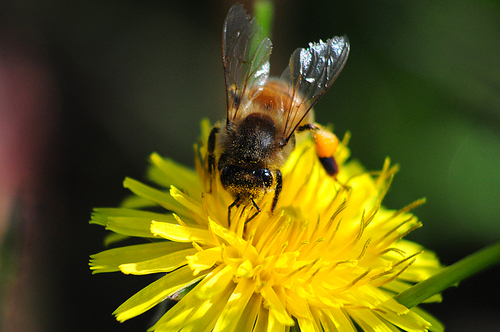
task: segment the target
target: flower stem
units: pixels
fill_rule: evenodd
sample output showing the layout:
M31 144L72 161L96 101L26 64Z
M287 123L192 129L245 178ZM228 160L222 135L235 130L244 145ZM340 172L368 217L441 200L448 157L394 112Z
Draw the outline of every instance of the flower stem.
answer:
M273 1L269 0L255 0L253 8L255 17L263 29L263 33L265 37L271 38L271 34L273 17L274 8Z
M396 300L408 308L414 307L433 295L441 292L450 286L455 284L496 264L500 263L500 241L490 246L480 250L445 268L441 271L428 279L417 284L395 296Z

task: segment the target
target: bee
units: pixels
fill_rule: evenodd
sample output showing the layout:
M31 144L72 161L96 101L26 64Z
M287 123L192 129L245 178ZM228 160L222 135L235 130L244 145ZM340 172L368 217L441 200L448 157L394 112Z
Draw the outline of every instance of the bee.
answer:
M255 18L251 19L242 5L233 5L228 13L223 28L223 64L225 76L227 104L225 126L215 125L209 136L207 147L207 171L211 189L213 178L218 171L222 187L231 194L234 200L228 207L228 221L230 225L231 208L243 205L252 205L257 210L247 221L252 219L262 211L257 202L266 194L274 193L270 213L274 212L283 186L281 169L295 148L295 132L308 130L312 132L318 156L327 173L334 176L338 173L338 167L333 156L338 140L334 134L314 123L312 107L333 83L343 68L349 54L349 43L346 36L337 37L316 43L310 43L308 48L298 48L291 56L288 67L284 71L280 78L269 78L269 59L272 47L270 39L265 37ZM217 160L215 154L216 150L220 152Z

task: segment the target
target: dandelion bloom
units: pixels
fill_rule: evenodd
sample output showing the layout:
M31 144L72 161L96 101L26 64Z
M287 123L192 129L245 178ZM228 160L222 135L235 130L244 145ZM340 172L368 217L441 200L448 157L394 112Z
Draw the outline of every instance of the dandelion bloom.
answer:
M229 206L234 200L221 186L220 181L213 181L211 192L206 190L206 145L210 126L206 120L202 127L201 146L196 147L196 172L156 154L152 155L148 178L158 189L127 178L123 185L134 193L118 208L95 209L91 223L102 225L112 232L110 243L126 237L145 238L147 243L110 249L92 256L90 266L94 273L120 271L125 274L138 275L160 273L165 274L122 304L114 313L118 321L122 322L141 314L167 299L175 298L178 302L157 321L152 331L299 331L398 331L442 331L443 327L436 319L418 307L407 308L393 299L395 295L438 272L442 267L435 255L417 244L401 238L422 225L409 210L423 202L419 200L400 210L390 210L380 205L398 168L386 160L380 172L368 172L356 161L348 161L349 153L345 138L334 155L340 170L335 179L327 175L317 158L313 140L308 133L297 134L297 146L283 169L283 188L275 213L269 214L272 197L265 196L259 204L263 211L247 222L255 211L251 204L233 209L230 224L227 215ZM435 295L427 301L440 301L440 295Z

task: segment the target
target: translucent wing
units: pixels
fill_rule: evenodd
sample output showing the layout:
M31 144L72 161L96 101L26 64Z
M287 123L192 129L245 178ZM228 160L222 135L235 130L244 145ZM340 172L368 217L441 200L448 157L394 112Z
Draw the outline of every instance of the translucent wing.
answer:
M320 40L319 43L310 43L308 49L302 48L295 50L290 59L289 65L280 78L287 83L292 102L285 105L284 113L286 117L284 135L287 141L317 101L332 84L340 73L346 62L349 52L349 44L347 36L335 37L324 42Z
M272 47L271 41L263 36L262 29L255 19L250 20L250 16L246 12L242 5L233 5L229 11L224 24L223 31L223 62L225 74L227 109L227 124L237 116L242 106L246 105L248 101L252 100L261 90L267 79L269 74L269 58Z

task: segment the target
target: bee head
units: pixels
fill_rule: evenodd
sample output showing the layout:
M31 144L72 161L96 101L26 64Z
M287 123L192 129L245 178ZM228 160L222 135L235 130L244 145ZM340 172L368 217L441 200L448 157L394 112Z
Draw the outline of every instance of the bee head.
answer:
M233 165L225 165L220 170L220 179L224 188L234 195L237 195L243 198L258 198L264 195L264 194L273 190L274 182L274 176L270 169L264 168L248 169Z

